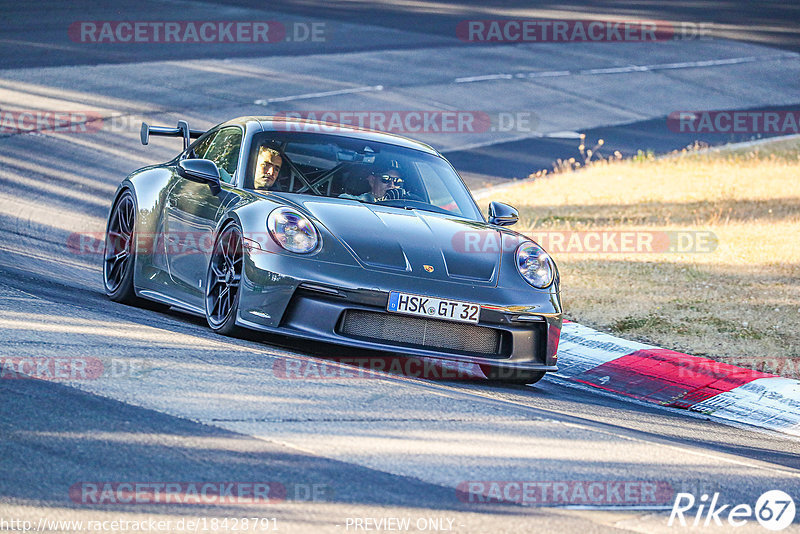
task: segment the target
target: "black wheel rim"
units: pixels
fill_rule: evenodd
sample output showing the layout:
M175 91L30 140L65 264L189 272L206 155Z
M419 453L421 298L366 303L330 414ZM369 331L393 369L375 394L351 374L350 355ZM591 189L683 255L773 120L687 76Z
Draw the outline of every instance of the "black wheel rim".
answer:
M206 288L206 312L209 323L215 327L220 327L227 321L232 314L238 293L241 279L242 255L242 243L240 230L234 225L228 227L222 232L215 245L209 265Z
M126 194L117 203L110 219L106 235L104 261L104 278L107 289L111 292L115 291L121 286L129 265L132 253L135 213L134 203L130 195Z

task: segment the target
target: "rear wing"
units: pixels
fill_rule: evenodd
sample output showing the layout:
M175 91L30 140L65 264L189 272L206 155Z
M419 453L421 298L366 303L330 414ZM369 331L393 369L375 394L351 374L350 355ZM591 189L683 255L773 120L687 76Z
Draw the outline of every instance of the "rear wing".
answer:
M184 150L189 147L191 139L196 139L205 133L205 131L199 130L191 130L187 121L179 120L176 128L172 128L159 126L151 126L144 122L142 124L140 137L143 145L148 145L150 134L154 135L174 137L183 137L184 143Z

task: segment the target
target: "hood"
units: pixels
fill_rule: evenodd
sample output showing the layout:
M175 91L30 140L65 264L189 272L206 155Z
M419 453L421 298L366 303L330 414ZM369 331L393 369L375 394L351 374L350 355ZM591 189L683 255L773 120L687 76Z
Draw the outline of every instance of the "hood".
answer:
M365 268L379 270L392 270L416 276L422 279L461 281L471 283L496 284L501 255L500 233L485 223L466 220L447 215L417 210L406 210L337 199L311 198L301 201L302 206L335 235L353 254Z

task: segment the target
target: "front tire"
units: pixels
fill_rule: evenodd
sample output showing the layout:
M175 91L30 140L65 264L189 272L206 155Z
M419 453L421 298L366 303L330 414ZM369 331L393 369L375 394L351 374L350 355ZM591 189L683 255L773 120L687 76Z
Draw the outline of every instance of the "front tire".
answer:
M218 236L209 262L205 290L205 308L206 318L210 328L221 335L232 336L239 336L243 333L242 329L235 324L237 318L243 265L243 247L241 230L235 222L231 222L224 226Z
M131 190L125 190L114 205L107 227L104 250L103 276L106 295L113 301L131 305L138 304L139 300L136 296L133 281L136 251L135 247L136 205Z

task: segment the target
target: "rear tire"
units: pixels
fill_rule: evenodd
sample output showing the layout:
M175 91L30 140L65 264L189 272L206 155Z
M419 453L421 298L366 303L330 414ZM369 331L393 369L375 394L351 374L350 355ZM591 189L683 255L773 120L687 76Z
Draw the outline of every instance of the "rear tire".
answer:
M235 324L238 311L243 262L243 248L241 228L232 221L223 227L216 239L209 263L205 289L205 310L206 318L210 328L218 334L228 336L241 337L244 331Z

